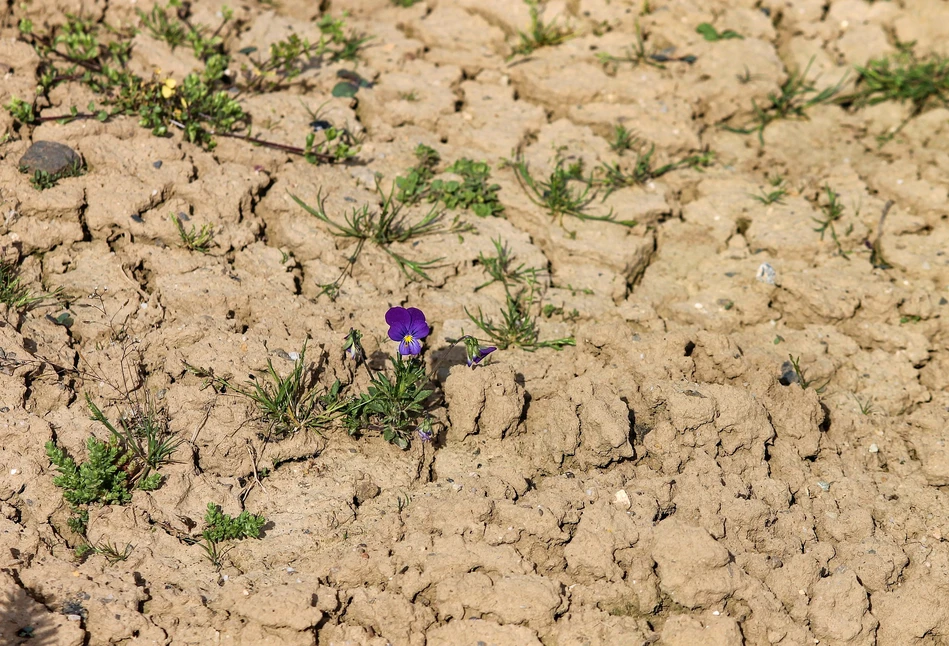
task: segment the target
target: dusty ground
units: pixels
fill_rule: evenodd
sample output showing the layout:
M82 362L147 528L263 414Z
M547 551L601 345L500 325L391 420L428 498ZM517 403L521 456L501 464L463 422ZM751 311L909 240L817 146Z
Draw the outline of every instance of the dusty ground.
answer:
M747 120L751 107L812 59L823 84L911 39L920 53L949 51L947 5L930 0L652 1L645 16L638 1L578 0L546 7L580 34L559 46L507 61L529 11L512 0L427 0L405 9L382 0L323 3L373 38L355 69L376 84L351 99L330 97L337 65L309 71L309 87L247 100L261 136L298 145L321 104L327 119L366 135L356 164L329 166L227 139L210 153L179 139L154 137L131 119L50 123L14 131L9 114L0 115L4 246L22 255L22 274L36 290L60 288L74 300L72 327L56 325L57 305L5 316L0 348L42 360L0 376L0 642L5 644L636 645L642 644L929 645L949 643L949 450L945 445L949 389L947 109L927 109L881 147L876 139L909 115L909 106L887 103L857 111L818 105L805 120L774 122L764 141L718 127ZM382 316L390 305L422 307L435 328L426 345L436 352L464 323L466 305L495 313L504 301L501 289L472 290L486 278L475 260L499 234L523 262L550 269L544 302L579 311L578 317L542 319L543 338L575 334L575 349L497 352L480 369L451 368L438 440L402 451L370 432L354 439L341 430L266 442L246 400L205 389L184 361L243 379L272 361L284 373L306 337L326 384L348 371L340 344L351 325L363 330L368 351L391 351ZM490 162L506 214L492 220L461 213L478 233L427 238L407 250L417 258L445 257L428 282L407 280L383 253L368 247L335 302L318 293L343 267L349 247L291 201L290 191L313 203L322 189L331 215L373 201L372 173L404 174L418 142L433 146L447 162L465 156ZM92 510L87 539L135 546L128 559L111 566L101 554L76 561L66 506L43 447L51 437L81 458L87 435L108 436L90 417L81 394L113 402L129 343L143 351L146 391L159 400L184 443L159 490L135 493L132 504ZM568 221L575 239L529 200L500 162L520 147L533 170L548 172L558 148L588 164L618 161L607 142L618 121L655 145L661 161L710 148L717 162L703 171L684 169L612 195L607 202L637 227ZM0 58L7 66L0 99L28 95L35 84L35 55L15 37L18 18L51 23L78 9L116 25L135 21L131 3L39 0L9 8L0 37ZM196 535L211 500L234 515L244 508L269 519L263 538L236 543L219 571L181 536ZM312 31L317 2L280 0L237 7L244 28L230 48ZM64 142L83 154L90 172L39 193L16 168L31 139ZM619 54L634 42L638 19L651 47L697 56L694 64L603 68L596 52ZM206 256L181 249L167 213L181 211L216 227L216 246ZM846 257L814 230L825 183L839 192L846 210L837 228ZM188 61L144 42L138 64L187 72ZM785 176L791 192L781 205L754 201L769 173ZM890 269L873 268L868 248L887 200L894 200L880 243ZM707 43L694 29L702 21L739 31L746 39ZM799 357L811 387L786 382L788 355ZM774 286L754 278L765 261L777 272ZM83 379L51 369L50 363L84 368ZM200 1L195 10L212 16L220 3Z

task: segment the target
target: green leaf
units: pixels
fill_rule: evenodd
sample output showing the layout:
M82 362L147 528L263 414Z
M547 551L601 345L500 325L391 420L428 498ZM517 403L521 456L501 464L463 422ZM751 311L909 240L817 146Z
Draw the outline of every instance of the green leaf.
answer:
M717 30L709 23L705 22L698 25L696 29L696 32L703 36L706 41L715 42L721 39L721 37Z
M339 98L350 98L355 96L360 86L347 82L339 82L332 88L332 96Z

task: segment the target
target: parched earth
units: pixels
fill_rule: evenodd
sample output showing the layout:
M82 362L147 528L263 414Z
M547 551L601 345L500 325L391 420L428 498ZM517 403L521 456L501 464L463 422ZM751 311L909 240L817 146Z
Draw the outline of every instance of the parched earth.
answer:
M0 113L0 196L4 253L35 292L63 291L26 313L6 306L0 331L0 643L9 644L631 645L926 645L949 644L949 446L949 303L949 109L888 101L860 108L829 102L808 107L803 118L777 119L758 136L738 132L796 72L823 88L853 91L857 67L913 41L917 56L949 54L949 5L931 0L550 1L541 12L545 24L569 25L574 38L511 57L531 21L528 5L510 0L424 0L406 8L385 0L240 2L224 44L230 52L269 45L294 33L316 40L322 12L371 37L353 61L314 65L282 90L242 99L258 137L299 147L317 116L362 138L357 157L344 164L312 164L289 152L220 136L213 150L186 142L177 128L158 138L130 117L21 125ZM383 315L394 304L421 308L434 328L426 342L428 362L445 357L432 410L438 437L401 451L373 430L302 432L274 440L247 399L214 391L186 363L244 383L248 374L288 373L305 339L322 387L366 379L343 355L342 338L355 326L374 361L393 353ZM435 148L444 168L461 157L488 162L504 211L500 218L451 211L476 231L440 234L393 245L406 258L437 261L427 280L413 280L379 247L366 245L334 301L320 291L345 268L354 245L294 203L291 194L339 219L364 205L377 210L376 173L384 186L413 166L418 143ZM84 539L67 526L70 510L43 446L51 440L82 460L89 435L108 440L106 427L90 419L86 394L116 420L130 400L149 395L181 442L158 490L135 491L130 504L92 507ZM560 159L592 168L631 160L610 147L618 123L638 136L659 164L714 152L709 167L685 167L593 199L588 212L636 221L636 226L554 217L530 199L505 161L522 155L535 179L548 177ZM506 299L503 286L486 282L482 261L499 237L524 266L543 268L540 339L575 336L575 348L497 351L473 371L447 350L449 339L474 330L465 309L497 319ZM64 22L67 11L115 26L136 25L151 2L37 0L5 6L0 30L1 102L35 96L39 57L16 28L27 17L38 31ZM244 509L268 519L261 538L233 542L216 569L197 542L209 501L235 516ZM41 192L17 166L32 141L66 143L83 157L88 171ZM183 78L197 63L186 47L172 48L143 32L134 38L131 66ZM169 213L214 226L214 244L206 255L183 248ZM38 116L59 115L96 97L76 81L55 87ZM133 547L124 562L74 552L82 543ZM368 82L352 97L333 97L339 70L354 70ZM221 2L199 0L190 8L192 23L215 24ZM695 28L706 22L744 37L707 41ZM834 194L843 210L831 231L817 232ZM787 194L777 201L760 200L780 175ZM638 33L648 60L604 62L602 54L636 59Z

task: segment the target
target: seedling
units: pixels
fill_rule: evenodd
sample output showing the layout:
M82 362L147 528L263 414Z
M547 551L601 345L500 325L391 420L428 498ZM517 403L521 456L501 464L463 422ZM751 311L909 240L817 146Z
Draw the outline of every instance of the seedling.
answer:
M777 174L766 178L771 188L770 192L762 187L759 195L750 195L751 198L765 205L779 204L783 204L783 200L788 192L785 186L785 182L784 178Z
M812 386L814 382L812 380L808 380L805 375L805 370L801 368L799 361L800 361L800 357L795 357L789 354L789 359L798 383L802 389L806 389ZM823 393L829 381L815 389L818 394Z
M399 202L406 204L416 204L427 196L430 183L435 174L435 168L441 160L439 153L435 149L420 143L415 150L415 155L418 161L409 171L407 176L396 178L395 183L398 190L396 198Z
M778 93L768 93L768 104L763 107L753 100L752 109L754 114L751 125L739 128L725 125L726 130L742 134L757 133L760 144L764 145L763 132L768 125L779 119L806 119L808 109L814 106L829 103L840 93L848 75L846 73L837 84L818 91L815 80L809 80L808 75L814 59L812 58L801 73L791 73Z
M497 216L503 214L503 208L497 196L501 186L489 183L490 167L486 162L461 158L445 170L461 176L462 180L434 180L436 166L440 163L441 159L437 151L423 144L419 144L414 152L419 162L410 169L406 177L396 177L397 194L395 199L406 204L414 204L424 201L435 203L439 202L449 209L470 209L480 217Z
M873 403L873 397L871 396L867 397L866 400L861 400L856 394L851 395L858 405L860 411L862 415L867 416L871 415L875 410Z
M435 205L416 223L408 223L403 212L406 203L394 198L396 185L385 195L377 175L376 188L382 200L378 210L366 205L352 210L341 223L330 217L325 211L325 198L318 194L316 207L310 206L294 195L289 196L307 212L328 225L334 235L355 240L356 245L339 277L332 283L324 287L324 292L332 298L339 288L346 276L350 274L366 243L371 243L384 252L394 261L406 277L430 280L426 270L439 262L440 258L424 261L412 260L394 251L390 245L428 236L447 233L461 233L471 231L472 227L459 220L457 216L449 222L445 222L444 212Z
M30 180L31 185L37 190L42 191L56 186L61 179L80 176L84 174L84 169L81 163L74 163L55 175L39 169L35 170ZM26 173L28 169L20 167L20 171Z
M205 254L209 252L210 248L213 243L214 232L212 224L204 224L199 231L193 224L190 231L186 230L179 216L175 214L170 214L170 219L174 224L179 234L183 246L190 250Z
M500 282L506 289L517 284L536 284L537 278L544 270L538 267L527 267L522 263L514 266L515 257L503 243L500 237L491 240L495 250L495 255L490 257L479 252L478 261L486 274L490 277L488 281L476 287L474 291L476 292L496 282Z
M37 295L21 282L18 269L13 261L0 260L0 303L4 304L18 312L26 312L36 307L44 301L55 299L62 291L58 289L50 294Z
M252 401L262 418L276 435L283 436L302 430L324 431L338 415L343 406L339 398L340 382L336 381L327 391L318 388L316 371L306 360L306 341L294 362L293 367L287 377L281 377L268 358L267 373L263 379L253 378L244 386L237 385L225 378L216 376L210 369L199 368L186 364L187 369L194 374L207 379L220 390L230 390Z
M81 560L90 554L98 554L103 556L110 565L115 565L119 562L124 561L130 556L134 548L133 544L127 543L124 548L119 549L118 545L109 541L104 541L96 545L92 545L88 543L81 544L75 548L76 557Z
M566 346L575 346L575 339L571 337L541 341L534 308L538 305L537 284L532 281L525 287L513 294L507 290L505 306L501 311L501 319L496 324L494 319L486 318L480 308L476 316L465 307L466 316L487 336L490 342L502 350L513 347L531 352L541 348L553 348L559 350Z
M839 221L843 214L844 207L839 201L839 194L834 191L826 184L824 187L827 203L821 207L824 218L812 218L819 226L813 230L820 233L820 238L823 242L826 233L829 233L837 248L838 252L842 257L847 258L847 254L843 249L834 224ZM847 230L845 234L849 234L852 229L852 224Z
M563 228L563 216L570 216L581 220L607 222L629 227L636 226L636 220L616 220L611 211L607 215L598 216L587 213L586 209L595 198L597 193L594 187L595 181L592 176L584 176L582 160L566 165L562 158L558 158L554 169L547 180L537 180L530 173L526 162L521 156L512 161L505 160L505 164L511 167L519 184L533 203L546 209L551 217L555 218Z
M729 29L719 32L709 23L701 23L696 27L696 32L703 36L706 41L713 42L730 39L743 39L743 36L733 30Z
M559 45L573 37L573 31L554 22L546 24L541 20L538 0L523 0L529 7L531 25L528 32L519 31L520 43L513 48L512 56L522 55L526 56L531 54L537 49L544 47L550 47Z
M653 50L647 51L643 32L637 20L635 26L635 34L636 42L625 50L625 54L621 56L615 56L605 52L596 53L597 60L614 75L620 64L628 63L635 67L643 63L661 69L665 69L665 62L684 62L690 64L696 61L696 57L689 55L681 57L672 57L667 54Z
M901 52L894 56L871 60L865 67L855 66L858 77L855 91L840 100L852 103L858 107L889 101L910 102L913 106L912 116L918 115L928 104L935 102L944 106L949 105L949 58L938 54L931 54L921 60L908 48L904 48Z
M202 533L202 540L200 544L210 562L219 570L222 564L221 559L232 547L222 548L220 544L224 541L235 541L250 538L259 539L262 528L267 524L267 520L262 516L251 514L245 510L240 513L237 517L233 517L223 512L219 506L209 502L204 520L206 527Z
M634 133L621 124L617 124L614 128L613 135L613 140L610 144L611 149L619 155L623 155L626 151L631 150L638 141L638 139Z
M606 190L604 199L617 189L625 187L644 184L680 168L686 167L700 169L711 165L714 158L714 153L710 151L690 155L663 165L659 167L654 167L653 157L655 150L655 145L651 145L647 151L642 142L634 138L630 143L630 149L636 151L636 158L629 172L624 171L620 163L601 163L597 170L601 176L595 180L597 184L604 186Z

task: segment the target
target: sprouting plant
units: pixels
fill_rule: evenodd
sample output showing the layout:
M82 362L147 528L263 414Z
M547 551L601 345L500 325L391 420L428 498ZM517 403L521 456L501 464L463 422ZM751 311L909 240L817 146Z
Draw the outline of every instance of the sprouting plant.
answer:
M653 156L655 151L655 145L651 145L647 151L644 143L633 137L628 148L636 151L636 158L628 172L624 170L620 163L602 163L597 169L601 177L593 179L596 183L606 188L604 199L617 189L625 187L644 184L680 168L687 167L698 169L710 166L714 158L714 153L710 151L689 155L658 167L654 166Z
M848 256L843 249L835 227L835 222L838 222L842 216L844 211L844 207L839 200L839 194L834 191L826 184L824 188L827 203L821 206L821 210L823 214L823 218L812 218L819 226L813 230L820 233L820 239L823 241L825 233L829 233L837 248L839 254L845 258ZM852 229L852 224L847 230L844 235L849 234Z
M620 64L628 63L635 67L643 63L661 69L665 69L664 63L673 62L683 62L692 65L697 59L694 55L688 55L676 57L663 52L653 50L647 51L644 34L637 19L635 23L635 32L636 42L625 50L625 55L617 56L604 52L596 53L597 60L607 69L610 74L615 74Z
M119 418L119 430L114 426L87 394L86 401L94 419L107 428L110 432L116 445L123 451L130 465L129 486L147 490L157 489L163 478L157 471L163 466L172 462L171 457L183 441L172 434L162 413L153 406L150 401L146 401L144 407L137 407Z
M729 29L719 32L709 23L705 22L698 25L696 29L696 32L703 36L706 41L713 42L730 39L743 39L743 36L733 30Z
M784 179L781 175L775 174L767 177L767 181L771 188L770 192L762 187L759 195L749 195L754 199L764 205L779 204L783 203L783 199L788 193Z
M744 127L724 126L727 130L742 134L757 133L760 144L764 145L763 133L766 127L776 120L797 118L798 119L807 119L806 111L813 106L829 103L840 94L847 75L845 74L837 84L818 91L815 80L809 80L808 75L814 59L812 58L803 71L789 74L787 81L781 86L779 93L769 92L767 105L761 106L754 100L752 106L753 115L751 124Z
M527 284L536 282L537 278L544 270L537 267L527 267L522 263L514 266L515 257L499 237L491 241L495 250L495 256L486 256L479 252L478 261L484 271L491 279L473 289L476 292L496 282L500 282L504 287L508 288L519 283Z
M221 568L221 560L230 548L221 549L220 542L242 540L249 538L260 539L260 532L268 521L262 516L252 514L245 510L236 517L229 516L217 505L209 502L204 520L206 527L202 533L202 541L201 546L211 563L217 568Z
M420 202L426 195L430 184L435 174L435 168L441 160L439 153L432 148L424 144L419 144L414 151L417 161L416 165L409 169L407 176L396 178L395 183L398 190L396 198L400 203L413 204Z
M535 282L529 281L528 286L513 293L506 291L506 301L499 321L485 317L480 307L476 316L465 308L466 315L487 337L490 342L502 350L513 347L529 351L545 348L561 349L566 346L575 345L575 339L571 337L543 341L539 339L540 333L537 323L537 316L534 310L538 303L537 286Z
M634 133L621 124L614 125L613 135L613 139L610 143L610 148L615 152L620 155L629 150L637 143L638 139Z
M536 179L531 175L526 162L521 156L512 161L505 159L505 164L511 167L519 184L533 203L544 208L563 226L563 216L570 216L581 220L609 222L629 227L635 226L636 220L616 220L611 209L607 215L598 216L587 213L586 208L596 198L595 181L592 176L584 177L582 160L566 165L562 158L558 158L555 166L547 180Z
M8 103L3 106L11 115L16 122L28 125L32 125L38 122L38 117L35 111L34 104L25 101L14 96Z
M865 400L861 400L856 394L852 394L853 398L858 405L860 411L862 415L867 416L871 415L875 410L873 403L873 396L868 396Z
M391 0L393 5L400 7L407 8L413 6L421 0Z
M131 499L130 487L128 483L128 475L125 468L128 463L128 454L115 442L104 443L91 436L87 440L88 461L79 464L52 441L46 443L46 452L49 459L60 473L53 481L55 485L64 489L63 497L70 506L73 514L68 521L69 527L78 534L85 534L86 526L88 522L88 507L93 504L111 505L128 503Z
M448 209L462 208L471 210L479 217L497 216L502 214L504 209L497 196L500 186L488 182L490 175L490 168L486 162L460 158L447 171L461 176L462 180L434 180L430 186L430 200L441 202Z
M413 90L409 92L398 92L398 98L405 101L410 102L415 102L419 101L419 97L417 92Z
M520 43L513 48L512 56L521 55L529 55L539 48L559 45L573 37L573 31L554 22L545 24L541 18L538 0L523 0L529 6L531 25L528 32L518 31Z
M871 60L866 66L854 66L858 76L855 91L839 100L858 106L873 105L886 101L910 102L913 106L912 116L918 115L929 103L936 102L945 106L949 105L949 58L938 54L932 54L920 60L909 47L903 47L899 53L892 57Z
M106 540L96 545L92 545L88 543L82 543L75 548L76 558L83 559L90 554L98 554L103 556L110 565L114 565L121 561L125 561L131 554L134 548L131 543L127 543L124 548L120 549L117 544L111 542Z
M814 382L806 378L805 374L805 370L800 367L800 357L795 357L789 354L789 360L798 384L800 385L802 389L806 389L812 386ZM823 393L829 381L815 390L818 394Z
M345 278L351 271L367 242L373 244L393 259L405 276L431 280L425 271L441 259L422 261L412 260L398 253L391 248L392 243L401 243L427 236L446 233L461 233L473 230L470 226L462 222L456 217L448 223L444 221L444 212L435 205L416 223L408 223L403 212L405 204L394 197L395 184L386 196L381 187L377 175L376 188L382 201L377 210L366 205L352 210L341 223L331 218L325 211L325 198L318 194L317 207L311 207L291 193L291 198L306 211L328 225L335 236L355 239L356 243L354 250L349 254L347 264L336 281L324 287L324 292L332 298Z
M18 312L24 312L32 309L44 301L52 299L60 295L61 290L57 290L50 294L37 295L27 286L21 282L18 269L15 263L9 260L0 260L0 303L4 304Z
M58 173L53 174L37 168L30 179L30 183L35 189L40 191L49 189L57 185L60 180L65 178L81 176L85 172L82 164L78 162L70 165ZM21 172L28 172L28 169L21 167Z
M245 386L239 386L224 378L216 376L210 369L199 368L186 364L187 369L197 376L206 378L219 389L233 391L251 400L256 406L262 418L277 435L285 435L306 429L320 431L328 427L343 406L339 398L340 382L336 381L329 389L324 391L318 388L316 369L306 361L306 341L294 362L293 367L287 377L281 377L268 358L266 375L263 379L254 378Z
M189 250L201 253L208 253L213 242L214 230L211 224L204 224L199 231L193 224L190 231L186 230L179 216L175 214L170 214L170 218L177 230L183 246Z

